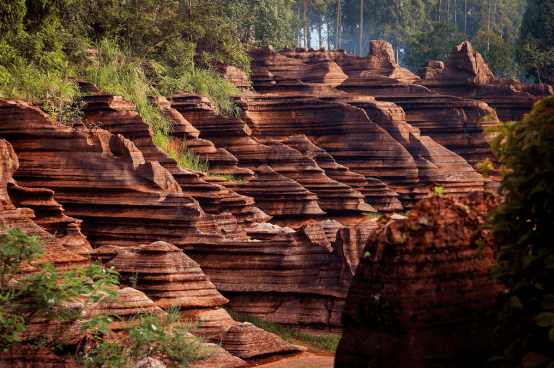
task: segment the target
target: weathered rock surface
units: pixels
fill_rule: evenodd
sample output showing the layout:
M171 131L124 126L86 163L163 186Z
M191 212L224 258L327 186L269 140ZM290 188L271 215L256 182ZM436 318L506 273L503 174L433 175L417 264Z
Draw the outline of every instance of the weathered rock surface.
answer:
M11 144L4 139L0 139L0 207L1 225L3 229L12 228L17 228L29 236L38 235L44 240L54 237L32 220L36 217L34 210L25 206L27 204L40 202L42 208L46 207L53 212L51 219L41 215L42 223L47 225L61 223L65 224L68 228L71 223L78 227L78 221L63 215L60 205L52 199L52 192L41 188L35 192L31 189L18 186L12 176L20 168L19 159ZM66 270L74 266L88 264L88 259L65 248L59 237L55 237L45 245L45 252L41 257L41 261L54 263L59 269ZM28 202L18 203L18 208L15 207L10 198L8 189L10 187L24 193ZM28 193L37 193L42 201L34 200ZM89 244L85 241L78 250L86 249Z
M317 196L322 210L365 211L371 210L363 201L363 196L347 186L327 177L322 169L310 158L303 156L300 152L279 143L272 142L271 137L264 137L266 145L260 144L261 140L255 141L252 137L258 127L253 130L240 118L229 118L215 113L212 106L203 97L186 94L180 94L172 97L172 106L177 110L207 138L217 146L225 148L239 159L240 165L259 173L264 170L266 166L271 166L273 170L295 181Z
M524 114L529 112L535 102L554 93L553 87L546 84L527 85L515 80L495 78L493 74L488 68L480 54L473 50L470 43L466 41L453 49L452 53L444 64L443 72L424 79L418 83L442 94L474 99L483 101L496 110L501 121L521 120Z
M217 309L190 309L183 312L183 317L194 322L201 321L201 323L195 332L196 335L199 335L211 342L220 343L224 333L231 327L239 324L239 322L233 320L226 310L222 308Z
M44 347L35 348L31 346L24 345L20 346L15 346L6 352L0 352L0 367L3 368L78 368L79 366L72 362L57 356L51 351Z
M95 251L94 257L106 261L119 253L114 246L134 247L159 240L174 244L197 262L218 289L229 299L242 293L272 297L276 304L294 302L306 295L317 301L319 311L303 309L296 312L304 325L329 323L328 306L339 316L351 276L341 270L341 261L333 251L322 228L311 224L299 230L264 232L265 240L252 240L231 214L209 215L202 210L197 201L182 192L181 186L168 171L156 162L146 162L140 150L130 141L96 127L89 130L83 126L72 128L58 123L38 109L23 102L11 100L0 100L0 135L11 140L16 152L25 159L18 172L21 186L45 187L54 190L54 198L63 205L67 214L83 220L82 231L94 244L113 247L105 251ZM250 307L240 302L237 309ZM271 310L265 309L263 313L271 315ZM34 154L39 148L41 155Z
M496 299L504 287L488 279L490 267L494 260L491 237L485 240L482 250L484 261L476 258L478 248L476 241L487 236L488 230L477 230L485 224L485 215L490 208L498 204L498 200L481 192L473 192L469 196L460 198L435 196L421 201L412 209L407 219L390 221L364 248L370 255L362 257L350 289L343 318L344 332L337 351L335 367L365 367L369 366L392 367L465 367L482 365L495 345L493 330L495 326Z
M273 75L289 79L295 79L309 83L320 83L330 85L334 87L338 85L348 78L341 68L333 61L329 59L321 60L317 63L306 62L276 53L272 46L257 48L253 48L248 52L252 58L251 65L255 68L263 68Z
M240 358L247 358L274 353L296 351L307 351L306 347L289 343L283 340L278 336L256 327L252 324L247 322L243 322L236 326L231 327L224 335L222 341L222 347L230 353Z
M243 366L247 363L236 356L232 355L224 349L217 345L212 343L207 343L208 349L215 351L215 355L211 356L205 360L197 361L192 364L192 368L235 368Z
M257 178L244 183L234 184L229 184L228 188L233 190L238 193L254 198L257 207L267 214L272 216L281 215L322 215L326 213L318 206L318 197L296 182L276 172L268 165L263 171L259 173Z
M197 263L184 254L182 250L173 245L159 241L151 244L134 247L128 251L120 253L105 265L113 268L121 274L121 282L129 285L131 277L136 275L137 279L136 284L137 289L148 293L149 297L160 307L168 308L177 303L182 308L205 307L212 307L224 305L228 300L219 294L215 287L204 274Z
M121 96L103 95L92 95L83 97L87 105L85 112L85 125L90 126L98 125L114 134L120 134L132 141L142 154L145 161L155 161L170 172L181 187L182 192L189 195L198 200L204 211L214 214L229 212L236 215L240 215L241 220L247 218L246 213L252 212L253 200L230 191L221 186L212 184L204 181L195 172L178 166L177 161L168 155L154 144L152 131L139 114L134 111L136 104L124 100ZM208 158L211 166L223 173L228 173L252 176L252 172L247 169L240 169L236 167L237 159L223 149L216 149L211 142L197 139L199 132L176 111L169 106L169 102L164 97L158 97L157 101L161 107L165 109L166 113L173 121L173 134L178 138L174 144L178 147L183 142L183 138L193 138L186 140L187 144L200 149L202 159Z

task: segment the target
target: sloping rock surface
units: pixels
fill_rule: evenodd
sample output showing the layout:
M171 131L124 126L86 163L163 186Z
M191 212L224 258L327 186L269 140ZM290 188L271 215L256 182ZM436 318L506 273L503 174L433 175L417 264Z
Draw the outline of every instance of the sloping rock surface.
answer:
M136 285L137 289L148 293L149 297L160 307L168 308L175 304L183 308L198 307L208 307L221 306L229 301L220 294L215 287L204 274L198 264L184 254L182 250L173 245L159 241L150 244L132 248L128 251L122 252L106 264L106 267L112 267L122 275L121 283L130 284L130 277L137 276Z
M244 322L236 326L231 327L224 335L222 341L222 347L230 353L241 358L247 358L274 353L296 351L307 351L306 347L289 343L283 340L277 335L267 332L259 328L248 322Z

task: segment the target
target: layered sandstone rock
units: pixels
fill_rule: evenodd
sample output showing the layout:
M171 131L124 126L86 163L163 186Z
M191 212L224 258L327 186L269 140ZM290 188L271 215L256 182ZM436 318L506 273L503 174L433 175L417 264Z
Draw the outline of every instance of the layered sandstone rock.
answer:
M462 367L482 365L495 345L493 330L495 326L496 299L504 287L489 278L489 269L494 260L490 231L479 229L484 225L487 211L498 204L498 200L481 192L475 192L464 198L435 196L421 201L412 209L407 219L392 221L385 225L366 247L350 289L343 318L344 332L337 351L335 367L364 367L376 365L382 367ZM478 244L481 238L484 243L480 249L484 259L478 260Z
M261 96L243 96L242 100L247 104L247 108L243 113L243 118L254 131L258 131L261 139L273 137L284 139L294 134L304 134L310 141L330 154L336 162L367 178L376 178L384 182L400 194L406 201L410 201L410 194L418 182L418 170L412 157L406 149L395 140L383 129L369 119L363 110L343 103L327 102L308 96L289 96L265 94ZM394 196L393 192L389 195Z
M78 368L79 366L74 363L57 356L51 351L44 347L36 347L25 345L20 346L14 346L7 351L0 353L0 367L5 368Z
M528 113L536 102L554 93L553 87L546 84L527 85L512 79L505 79L495 78L493 74L488 68L480 54L473 50L470 43L466 41L454 48L451 54L444 64L443 72L428 77L418 83L442 94L474 99L482 101L494 108L502 121L521 120L524 114Z
M10 121L10 124L0 124L0 135L11 140L23 163L18 171L21 186L46 187L55 191L54 198L64 206L68 215L81 219L83 232L95 245L123 246L129 248L159 240L174 244L197 262L225 296L252 295L235 304L246 309L256 305L258 296L272 297L275 305L297 302L307 294L315 301L309 308L301 308L295 312L304 325L329 323L329 305L335 316L340 314L351 276L341 271L341 262L331 249L323 229L312 226L297 231L266 234L267 241L251 240L232 214L211 215L204 213L197 201L182 192L181 187L169 172L156 162L146 162L141 153L132 142L96 127L89 130L84 127L67 127L55 121L38 109L23 102L11 100L0 100L0 121ZM262 313L288 321L291 315L283 315L266 308ZM113 248L107 252L96 254L98 258L106 260L118 253ZM34 153L40 149L40 156Z
M178 166L177 161L168 155L154 144L152 131L139 114L135 111L135 104L124 100L121 96L103 95L93 95L83 97L87 105L85 109L85 123L88 127L97 125L115 134L120 134L131 140L141 152L145 161L156 161L162 166L167 169L179 184L183 193L187 194L198 200L205 212L217 214L227 211L237 215L252 212L253 200L230 191L221 186L208 183L199 178L198 174L190 170ZM202 152L201 159L208 159L211 167L217 168L220 172L252 176L252 172L247 169L240 169L236 167L237 159L223 149L216 149L211 142L197 139L199 132L176 111L169 106L169 102L164 98L160 97L155 100L164 109L173 122L173 133L178 139L172 144L177 151L181 151L180 145L184 142L197 148Z
M53 224L61 223L67 227L71 224L77 226L78 222L64 215L59 204L52 199L52 192L42 189L34 190L18 186L12 177L20 167L19 159L10 143L4 139L0 139L0 212L2 229L17 228L29 236L38 235L45 241L53 236L32 220L37 217L34 210L26 206L31 203L35 205L39 203L42 210L45 206L49 211L43 211L52 214L51 218L45 215L40 216L41 222L49 227ZM88 263L87 259L65 248L60 237L55 237L45 244L44 253L41 257L41 261L54 263L60 270L66 270L74 266L84 265ZM16 202L18 208L12 203L8 189L10 187L24 193L24 198L29 202L20 203ZM86 240L77 249L78 253L90 246ZM36 193L41 200L34 199L29 193Z
M184 194L172 175L157 162L146 162L141 153L132 142L96 127L91 129L67 127L55 121L37 108L16 100L0 100L1 121L10 121L10 124L0 124L0 136L10 140L23 164L15 175L21 186L45 187L54 191L54 198L63 205L68 215L83 220L82 232L97 245L138 245L159 239L166 240L183 239L174 229L179 229L181 235L187 233L193 238L204 236L199 227L207 232L219 229L213 221L206 221L196 226L201 218L206 216L195 199ZM231 214L218 218L221 225L229 227L233 220ZM41 151L40 155L35 154L37 150Z
M239 324L239 322L233 320L224 308L212 309L204 309L190 309L183 312L183 317L194 322L201 322L194 334L201 336L211 342L220 343L225 332L230 328Z
M372 209L363 202L363 196L346 185L342 184L327 177L324 172L314 161L291 148L272 141L271 137L262 137L265 141L265 145L254 140L251 136L257 133L257 127L253 130L241 118L229 118L215 113L208 100L199 96L180 94L172 97L172 106L177 110L209 139L217 146L223 147L239 159L239 164L259 173L267 166L271 166L273 170L295 181L317 196L322 210L365 211Z
M244 366L246 362L236 356L231 355L230 353L216 344L209 343L206 344L208 348L213 354L213 355L204 360L197 361L192 364L192 368L236 368Z
M159 306L163 308L168 308L176 304L183 308L221 306L229 301L219 294L215 287L203 273L199 265L187 256L178 248L173 245L159 241L151 244L132 248L128 251L119 253L116 257L106 264L106 267L113 267L121 276L121 282L129 285L131 277L136 276L136 289L149 293L149 297Z
M296 182L276 172L268 165L263 171L259 173L257 178L244 183L236 184L229 184L229 188L238 193L254 198L257 206L259 208L267 214L272 216L281 215L322 215L326 213L318 206L318 197Z
M331 60L327 59L317 63L303 62L303 61L281 55L274 50L272 46L257 48L252 48L249 52L250 57L252 57L251 65L255 68L264 68L273 75L279 76L288 79L295 79L310 83L320 83L334 86L338 85L348 78L348 77L338 65Z
M231 327L224 335L222 341L222 347L230 353L241 358L248 358L275 353L297 351L307 351L306 347L289 343L283 340L278 336L256 327L252 324L247 322L243 322L236 326Z

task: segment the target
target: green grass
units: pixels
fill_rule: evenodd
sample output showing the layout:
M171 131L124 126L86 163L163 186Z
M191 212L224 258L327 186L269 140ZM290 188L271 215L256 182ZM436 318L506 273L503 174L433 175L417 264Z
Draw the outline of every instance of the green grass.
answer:
M362 213L362 215L371 217L379 219L382 218L383 214L376 212L369 212L365 213Z
M190 72L186 72L182 74L177 78L167 77L159 84L159 92L168 97L183 91L188 93L206 96L215 104L215 112L230 117L238 117L241 111L239 107L235 105L235 97L240 96L240 90L231 83L226 80L214 69L209 68L207 69L195 69Z
M226 309L227 311L234 320L241 322L249 322L262 329L268 332L273 333L279 336L284 340L294 344L307 346L311 352L318 352L318 349L335 353L340 339L339 335L317 336L305 333L304 333L289 326L266 322L258 318L248 314L241 313ZM317 349L313 349L314 345Z
M127 100L136 103L136 111L140 113L145 122L151 127L155 135L160 134L167 136L171 131L172 127L172 120L164 115L162 110L154 103L149 100L148 96L152 95L155 96L159 94L145 74L143 63L132 59L123 54L114 41L105 40L97 44L97 55L91 66L76 70L77 74L79 78L95 84L103 92L116 95L122 95Z

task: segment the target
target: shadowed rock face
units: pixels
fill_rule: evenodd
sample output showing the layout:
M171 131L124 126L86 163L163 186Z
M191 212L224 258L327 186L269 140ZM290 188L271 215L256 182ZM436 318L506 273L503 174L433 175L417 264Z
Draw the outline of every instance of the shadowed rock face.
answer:
M72 229L65 233L66 236L80 234L78 224L81 222L64 215L60 205L52 197L52 191L41 188L36 190L19 186L12 177L19 168L19 159L10 143L4 139L0 139L0 213L2 229L17 228L29 236L38 235L45 241L53 236L43 228L52 228L59 227ZM65 247L63 239L70 240L61 236L55 237L45 245L44 254L40 257L41 261L54 263L60 270L66 270L75 266L88 264L88 259L77 254L85 252L91 247L87 241L83 240L74 247ZM33 208L40 208L39 222L42 226L33 221L37 217ZM12 197L16 197L21 201L16 201L17 209L8 193L12 190ZM77 253L71 251L77 249Z
M70 361L69 361L57 356L51 351L44 347L35 348L35 347L22 345L24 346L13 346L9 351L0 353L0 366L8 368L14 367L37 367L60 368L78 368L79 366Z
M487 211L498 204L498 200L481 192L473 192L467 197L453 198L436 196L420 201L411 211L407 219L390 221L369 241L364 251L370 254L361 259L348 295L343 318L344 332L337 351L335 367L366 367L370 366L389 367L458 367L481 366L495 347L494 329L495 325L496 299L503 289L502 285L488 279L490 267L494 260L490 230L477 230L484 225ZM482 248L484 261L477 260L477 240L488 236Z

